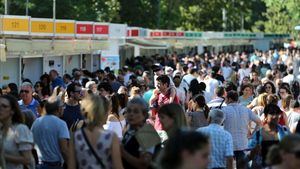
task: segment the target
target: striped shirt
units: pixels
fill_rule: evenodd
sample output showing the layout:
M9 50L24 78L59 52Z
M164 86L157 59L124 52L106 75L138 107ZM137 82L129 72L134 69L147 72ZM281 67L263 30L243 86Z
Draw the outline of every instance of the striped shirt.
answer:
M232 157L233 155L233 142L231 134L227 131L226 131L219 125L215 124L211 124L207 127L199 128L197 131L209 136L211 145L211 149L210 162L208 166L208 168L226 168L226 158L228 157Z

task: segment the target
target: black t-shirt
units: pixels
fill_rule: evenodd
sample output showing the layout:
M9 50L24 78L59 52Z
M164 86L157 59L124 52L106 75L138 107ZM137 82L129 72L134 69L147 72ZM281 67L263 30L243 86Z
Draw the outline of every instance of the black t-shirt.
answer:
M75 122L79 120L83 120L83 116L81 114L80 110L80 106L79 104L75 106L71 106L66 104L65 107L62 119L63 120L67 123L68 128L70 129L70 128Z

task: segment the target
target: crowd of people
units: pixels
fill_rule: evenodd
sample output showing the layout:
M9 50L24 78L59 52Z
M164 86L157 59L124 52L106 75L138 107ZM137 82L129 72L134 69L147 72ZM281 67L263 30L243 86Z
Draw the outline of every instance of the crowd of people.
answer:
M84 169L108 168L121 169L197 169L201 168L218 169L270 168L289 169L298 169L300 165L300 87L299 82L300 50L271 50L264 52L256 50L251 53L209 53L189 55L179 55L175 53L165 56L137 57L126 60L126 64L119 71L108 68L94 72L74 68L72 74L59 75L55 69L43 74L38 82L32 83L30 79L24 79L19 87L13 83L1 86L0 95L0 166L4 169L73 169L77 168Z

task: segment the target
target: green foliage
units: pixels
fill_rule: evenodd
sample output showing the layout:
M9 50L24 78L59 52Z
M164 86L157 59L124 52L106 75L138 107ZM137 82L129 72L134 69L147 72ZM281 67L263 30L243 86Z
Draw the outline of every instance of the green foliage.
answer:
M299 24L300 16L300 0L56 0L56 18L61 19L70 19L92 21L111 22L126 23L130 26L136 26L157 29L173 29L184 30L207 31L238 31L242 30L249 31L273 33L297 33L293 28ZM29 0L29 15L33 17L48 18L52 18L53 14L52 4L54 0ZM9 4L9 14L14 15L25 15L26 7L26 0L8 0ZM0 8L0 12L4 14L4 0L1 1ZM226 10L226 19L224 22L222 10ZM227 27L222 27L224 23Z

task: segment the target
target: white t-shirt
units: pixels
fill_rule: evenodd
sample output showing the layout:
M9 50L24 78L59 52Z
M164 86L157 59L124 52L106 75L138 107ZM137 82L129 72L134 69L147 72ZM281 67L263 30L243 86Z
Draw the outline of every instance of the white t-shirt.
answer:
M222 67L223 76L225 80L229 78L230 78L230 76L232 72L232 68L230 67Z
M251 70L248 68L244 69L239 69L238 72L240 85L244 77L249 76L250 76L250 74Z
M215 88L216 88L220 85L221 85L219 81L213 78L209 78L205 80L204 81L206 85L206 92L210 93L214 93Z

